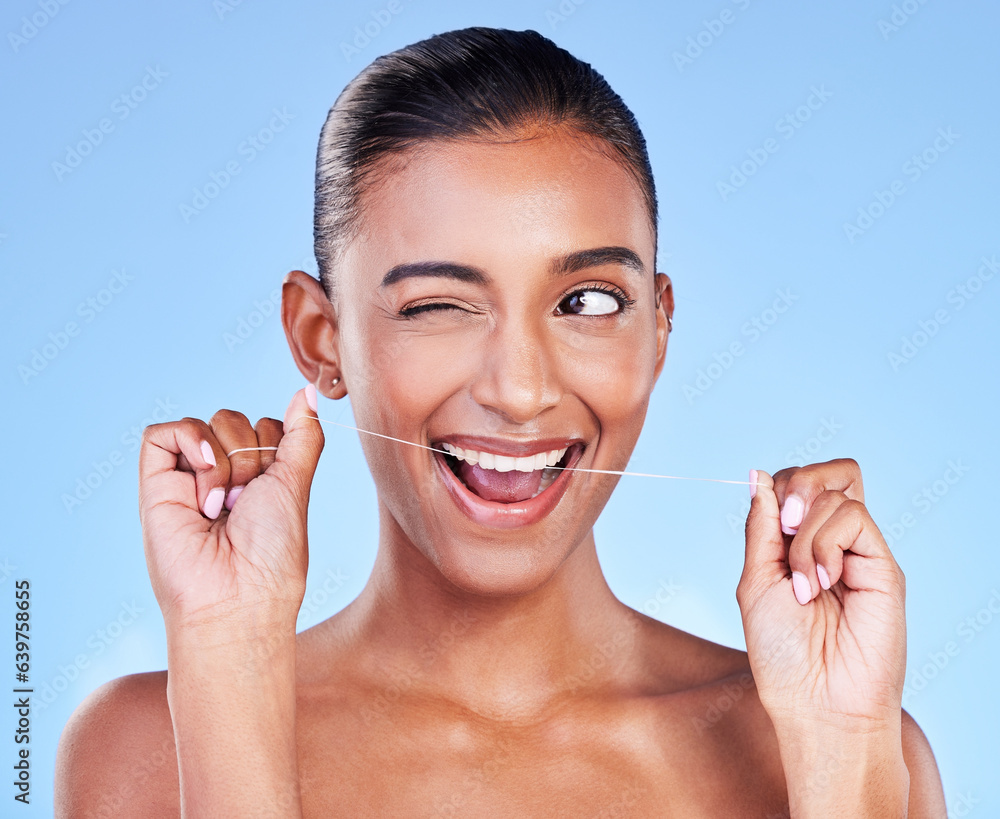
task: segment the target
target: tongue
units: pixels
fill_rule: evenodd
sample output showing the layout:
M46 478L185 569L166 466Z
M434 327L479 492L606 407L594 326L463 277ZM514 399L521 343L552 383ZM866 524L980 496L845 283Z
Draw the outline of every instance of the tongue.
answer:
M529 473L514 470L507 472L500 472L461 461L457 473L472 492L489 501L505 503L513 503L530 499L540 486L542 470L535 470Z

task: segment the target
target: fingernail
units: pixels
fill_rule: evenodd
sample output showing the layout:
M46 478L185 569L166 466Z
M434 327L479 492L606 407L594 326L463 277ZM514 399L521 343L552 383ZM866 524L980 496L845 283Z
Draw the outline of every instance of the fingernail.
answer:
M749 473L749 477L750 485L749 490L751 500L755 497L757 489L757 485L758 473L756 469L751 469Z
M819 582L824 591L830 589L831 585L829 576L825 568L821 565L817 563L816 569Z
M201 451L206 462L210 464L214 468L217 464L212 447L207 441L202 441L200 445Z
M794 495L790 495L786 499L781 512L781 528L784 533L789 534L795 534L802 521L804 510L804 505L801 499Z
M221 511L226 493L224 488L218 487L211 490L206 499L203 509L204 515L210 519L216 519L219 515Z
M316 386L311 383L305 387L305 396L308 405L313 412L316 412L318 407Z
M811 590L808 580L805 575L799 572L792 572L792 578L793 592L798 603L804 605L809 602L811 595Z
M231 511L237 499L245 487L241 485L241 486L232 487L226 495L225 502L225 508Z

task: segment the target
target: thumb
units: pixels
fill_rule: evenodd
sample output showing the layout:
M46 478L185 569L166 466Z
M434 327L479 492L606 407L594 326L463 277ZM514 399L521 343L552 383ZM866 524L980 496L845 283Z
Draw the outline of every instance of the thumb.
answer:
M283 421L283 434L275 455L275 463L281 465L281 472L291 477L300 496L307 500L317 464L325 442L325 436L322 426L317 419L317 395L315 386L309 383L305 388L296 392L286 410Z
M760 592L787 576L787 550L780 526L780 515L773 479L767 472L752 470L750 477L753 496L745 527L746 546L745 563L740 585L749 593Z

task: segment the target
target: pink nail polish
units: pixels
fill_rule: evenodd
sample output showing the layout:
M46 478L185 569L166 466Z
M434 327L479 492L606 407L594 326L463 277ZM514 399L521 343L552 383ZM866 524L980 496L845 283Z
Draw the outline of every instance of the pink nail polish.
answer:
M749 490L751 500L755 497L757 490L758 471L755 469L751 469L749 473L749 477L750 485Z
M821 586L825 591L831 588L831 583L827 570L821 565L817 563L816 569L819 582Z
M223 506L225 495L225 489L218 487L211 490L206 499L203 509L204 515L210 519L216 519L219 515Z
M308 405L313 412L316 412L318 407L316 386L310 383L305 386L305 397Z
M782 531L787 534L795 534L802 522L804 510L804 505L801 499L794 495L791 495L786 498L782 509L780 518Z
M207 441L202 441L200 445L201 452L206 462L210 464L214 468L217 464L212 447Z
M228 510L232 510L237 499L245 487L241 485L231 488L227 494L225 500L225 508Z
M793 591L797 601L803 606L811 600L811 590L808 580L805 575L799 572L792 572L792 579Z

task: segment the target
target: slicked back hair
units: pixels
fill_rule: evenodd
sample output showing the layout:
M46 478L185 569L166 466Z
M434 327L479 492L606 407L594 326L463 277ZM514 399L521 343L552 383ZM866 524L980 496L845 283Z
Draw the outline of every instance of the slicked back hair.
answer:
M361 195L388 167L391 160L425 143L437 141L510 139L534 126L568 126L593 139L621 163L637 182L644 198L654 237L657 229L657 201L646 144L634 115L597 71L537 32L476 27L442 33L378 58L349 83L337 99L322 128L317 154L314 221L315 253L324 290L332 300L337 289L335 272L341 251L354 234L361 214Z

